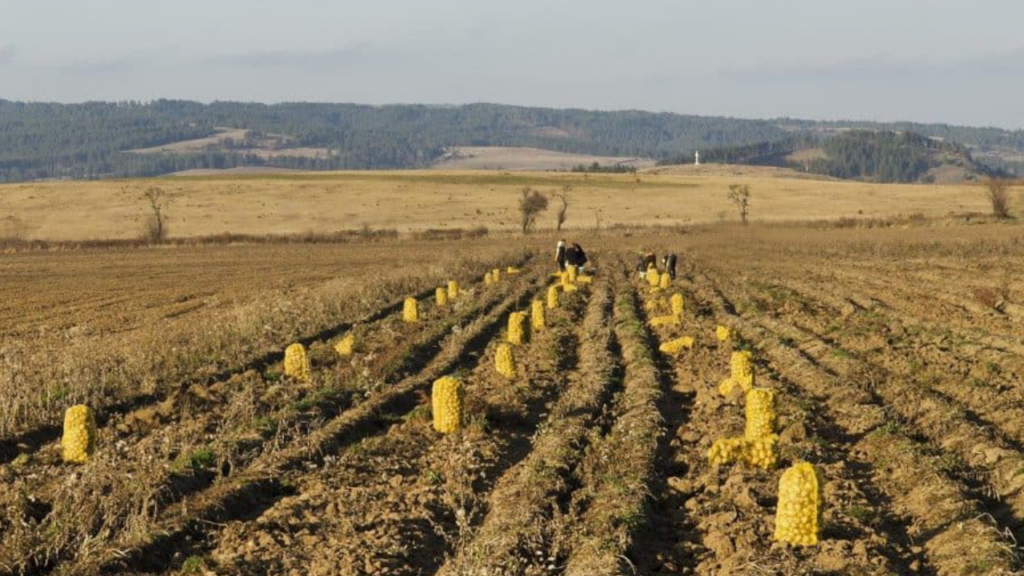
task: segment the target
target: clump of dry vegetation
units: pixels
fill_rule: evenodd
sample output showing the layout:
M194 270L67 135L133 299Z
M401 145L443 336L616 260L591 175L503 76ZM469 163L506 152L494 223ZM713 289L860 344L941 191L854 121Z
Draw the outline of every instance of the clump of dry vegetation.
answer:
M1002 179L994 178L990 178L985 183L986 190L988 199L991 205L993 215L1000 219L1006 219L1010 217L1010 208L1008 188L1010 183Z
M731 203L735 205L739 213L742 223L746 226L748 218L750 203L751 193L749 185L744 184L742 185L734 184L729 186L729 192L728 196Z
M548 198L542 193L528 186L521 189L521 195L518 206L519 206L521 229L524 234L528 234L535 226L537 217L540 213L546 210L548 206Z

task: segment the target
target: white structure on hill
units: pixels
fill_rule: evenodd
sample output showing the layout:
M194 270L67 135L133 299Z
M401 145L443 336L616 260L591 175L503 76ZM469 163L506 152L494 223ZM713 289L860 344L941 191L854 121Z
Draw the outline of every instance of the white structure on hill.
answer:
M696 151L695 154L695 165L698 166L700 165L699 156L699 151Z

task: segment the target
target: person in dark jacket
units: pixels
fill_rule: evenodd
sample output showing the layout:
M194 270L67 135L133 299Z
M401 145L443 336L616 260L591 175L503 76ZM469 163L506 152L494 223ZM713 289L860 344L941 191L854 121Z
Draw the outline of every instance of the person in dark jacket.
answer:
M663 256L663 270L669 274L671 279L674 280L676 279L676 275L677 257L675 253L671 253Z
M566 259L568 264L575 266L581 273L588 261L588 259L582 247L577 243L573 243L567 250Z

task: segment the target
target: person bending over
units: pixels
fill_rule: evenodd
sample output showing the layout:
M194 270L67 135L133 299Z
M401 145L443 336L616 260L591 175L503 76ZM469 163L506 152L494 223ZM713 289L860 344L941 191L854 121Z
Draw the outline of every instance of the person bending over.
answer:
M556 248L556 254L555 258L557 267L560 272L564 272L566 267L567 257L567 248L565 240L563 239L558 241Z

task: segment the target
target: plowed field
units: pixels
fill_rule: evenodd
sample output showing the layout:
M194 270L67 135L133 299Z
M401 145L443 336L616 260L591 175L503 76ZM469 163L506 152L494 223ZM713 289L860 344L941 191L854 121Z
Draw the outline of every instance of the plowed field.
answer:
M481 247L406 279L343 278L346 291L322 292L333 277L307 277L287 308L258 309L270 332L232 331L232 347L211 346L198 336L178 342L178 352L144 371L109 371L115 360L81 358L64 396L13 379L6 385L19 395L0 442L0 574L332 574L353 575L874 574L970 575L1019 573L1024 523L1024 409L1020 233L1011 225L900 229L716 228L684 234L601 233L584 242L597 268L573 284L553 275L548 253ZM778 466L765 470L740 463L711 465L707 453L716 440L745 434L745 394L721 391L734 351L751 351L755 385L775 392ZM796 462L811 462L822 475L821 533L817 545L798 547L774 541L780 476ZM98 418L96 450L85 465L62 462L59 425L64 407L89 403ZM432 383L450 375L463 383L462 428L443 435L433 428ZM515 375L501 375L495 367L513 312L531 313L537 300L546 317L514 351ZM638 249L680 254L678 276L655 290L633 270ZM286 375L281 351L296 340L309 350L309 379ZM459 296L439 305L433 291L452 279L461 283ZM322 303L351 294L350 285L375 294L333 309ZM402 300L417 296L419 321L403 322ZM26 316L7 341L22 346L34 320ZM354 337L354 352L343 356L333 348L345 335ZM661 345L688 335L693 343L669 354ZM295 319L278 327L273 319L290 312ZM253 302L282 292L270 285ZM675 294L682 296L682 312L671 310ZM215 309L197 317L221 319ZM495 268L500 280L483 280Z

